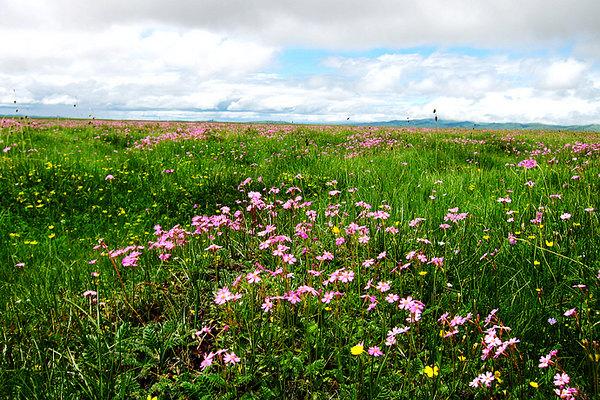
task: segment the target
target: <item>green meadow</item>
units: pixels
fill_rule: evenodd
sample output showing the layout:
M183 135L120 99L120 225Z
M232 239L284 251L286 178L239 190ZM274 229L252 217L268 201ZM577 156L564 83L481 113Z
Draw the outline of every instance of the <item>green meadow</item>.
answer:
M0 132L0 398L15 399L492 399L598 398L600 394L600 220L600 135L596 133L200 123L1 119Z

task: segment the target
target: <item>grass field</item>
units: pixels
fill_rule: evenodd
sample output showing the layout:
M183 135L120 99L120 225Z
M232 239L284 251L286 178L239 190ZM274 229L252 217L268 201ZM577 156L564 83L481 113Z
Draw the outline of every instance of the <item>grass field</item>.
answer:
M222 398L297 399L598 398L600 391L600 225L597 211L600 197L600 135L593 133L522 131L424 130L356 127L0 119L0 350L0 398L31 399L207 399Z

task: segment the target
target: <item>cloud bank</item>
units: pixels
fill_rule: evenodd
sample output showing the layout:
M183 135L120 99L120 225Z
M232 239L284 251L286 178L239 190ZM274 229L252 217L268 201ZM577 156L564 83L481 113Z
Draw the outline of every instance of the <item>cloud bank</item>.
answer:
M526 2L414 1L304 1L228 1L87 1L56 0L52 2L0 0L0 36L4 39L0 55L0 113L14 112L36 114L60 112L80 116L263 120L333 122L346 120L367 121L430 117L433 108L437 108L441 118L490 122L510 121L579 124L600 122L600 26L594 17L600 14L600 2L530 1ZM294 65L284 61L291 50L314 61L303 66L303 74L294 74Z

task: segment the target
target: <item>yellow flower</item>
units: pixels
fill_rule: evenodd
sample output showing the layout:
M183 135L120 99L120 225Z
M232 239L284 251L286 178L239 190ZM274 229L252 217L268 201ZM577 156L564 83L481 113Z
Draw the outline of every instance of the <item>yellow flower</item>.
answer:
M421 271L420 270L419 275L423 276L427 275L428 272L426 271Z
M485 240L489 240L490 238L490 236L488 235L484 235L483 238Z
M534 260L534 263L532 263L536 266L540 265L540 262L538 260Z
M539 384L537 382L531 381L530 380L529 385L534 388L538 388L539 386Z
M337 235L338 234L340 233L340 229L336 226L335 225L332 229L332 232Z
M356 345L351 348L351 354L357 356L363 353L364 351L364 346L362 341L361 343L360 343Z
M424 373L430 378L432 378L439 375L439 369L438 367L434 365L433 367L431 366L426 366L423 370Z
M464 362L466 361L466 357L462 355L461 355L458 357L459 361Z
M546 240L545 242L547 247L552 247L554 245L553 241L548 241Z
M495 379L496 379L498 383L502 383L502 380L500 379L501 373L500 371L495 371L494 373Z
M147 398L147 400L158 400L158 399L155 395L154 397L150 395L148 395Z

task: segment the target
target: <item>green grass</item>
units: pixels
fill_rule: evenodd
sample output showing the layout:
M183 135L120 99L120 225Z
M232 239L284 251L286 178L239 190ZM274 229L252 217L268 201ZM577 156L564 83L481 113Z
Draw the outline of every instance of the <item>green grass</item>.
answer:
M600 169L598 135L593 133L527 132L211 124L3 120L0 137L0 169L0 398L128 399L265 398L554 398L554 374L567 372L580 398L598 398L600 349L598 304L600 259L598 207ZM512 330L495 329L501 341L519 339L497 358L481 359L484 331L495 324ZM389 293L423 302L424 310L418 321L405 322L408 312L385 301ZM166 232L180 224L182 239L171 250L151 248L157 223ZM214 221L224 206L231 208L228 225L194 233L193 216L204 215ZM205 129L192 140L165 140L150 147L136 147L144 137ZM278 244L260 245L272 235L288 235L287 251L298 259L291 265L273 253ZM136 266L123 266L123 255L110 256L109 250L143 245ZM472 317L458 328L458 334L444 338L451 328L437 321L445 313ZM469 215L445 230L438 227L454 206ZM322 284L336 269L354 273L352 281ZM385 220L366 215L356 203L361 201L389 214ZM496 375L489 387L472 387L468 384L485 371ZM303 285L316 289L318 295L300 294L301 301L293 305L289 294ZM241 297L215 305L215 294L224 287ZM390 329L409 326L392 347L385 344ZM260 192L266 205L248 209L250 191ZM515 165L537 151L537 167L529 170ZM539 358L558 349L550 368L538 368ZM410 252L421 253L428 261L410 260L411 265L401 270ZM222 348L228 350L213 357L213 364L204 370L201 362ZM362 235L345 232L352 222L364 227ZM241 361L225 366L224 356L233 351ZM374 357L365 352L371 346L380 346L384 356ZM591 144L577 154L567 145L579 142ZM270 313L260 308L269 296L275 298ZM350 348L364 342L364 354L352 355ZM494 322L484 327L484 318L498 308ZM374 286L389 281L390 290L382 294ZM308 228L307 239L298 236L299 223ZM367 295L375 297L378 306L369 311ZM334 254L332 261L318 260L325 250ZM338 292L328 304L322 300L327 291ZM298 196L298 209L282 207ZM277 227L273 233L257 234L269 224ZM260 283L247 281L260 268ZM442 267L429 263L433 257L443 257ZM530 222L541 209L542 224ZM425 218L416 228L408 224L416 218ZM290 187L298 187L302 192L285 194ZM206 250L211 243L222 247L217 251ZM171 254L168 261L158 259L160 253ZM575 307L576 317L562 315ZM504 204L497 200L509 196L512 202ZM316 211L314 222L305 211ZM366 233L368 244L357 240ZM98 296L83 297L91 289ZM238 187L248 177L252 183ZM282 274L268 274L281 267ZM370 258L374 266L362 266Z

